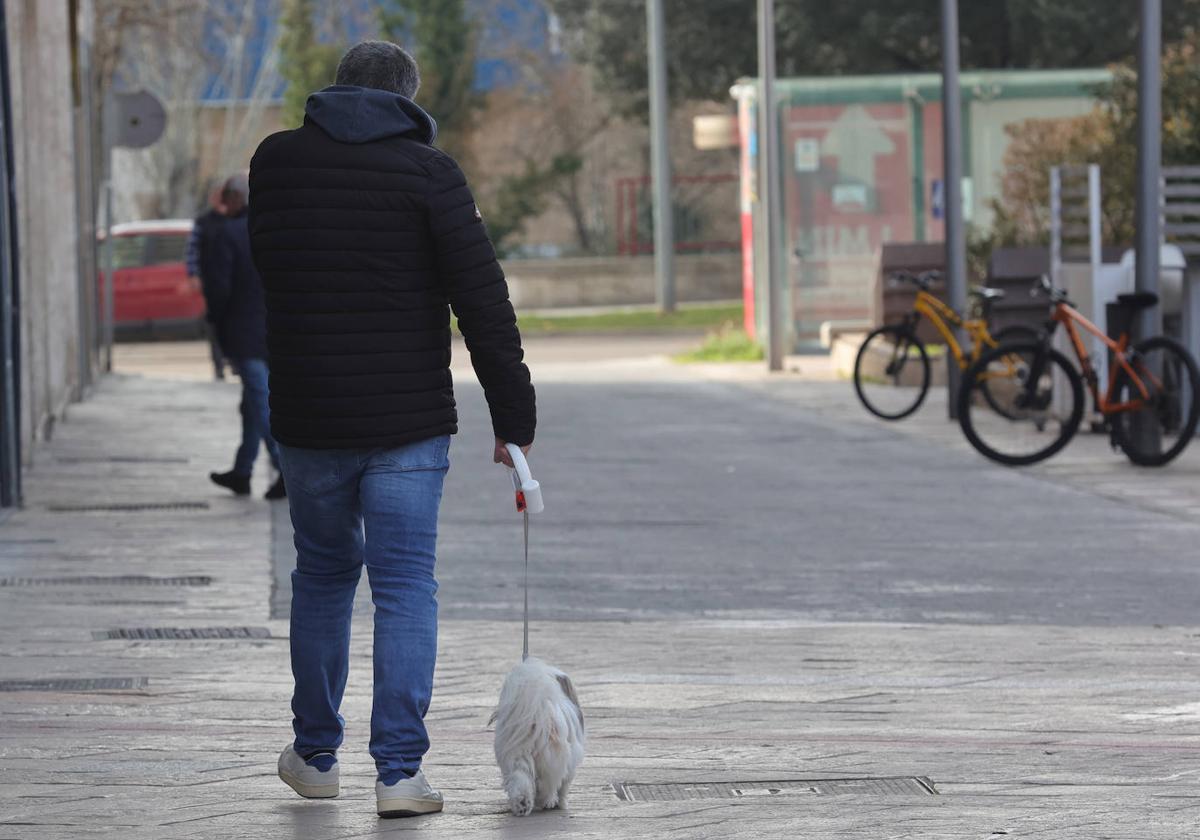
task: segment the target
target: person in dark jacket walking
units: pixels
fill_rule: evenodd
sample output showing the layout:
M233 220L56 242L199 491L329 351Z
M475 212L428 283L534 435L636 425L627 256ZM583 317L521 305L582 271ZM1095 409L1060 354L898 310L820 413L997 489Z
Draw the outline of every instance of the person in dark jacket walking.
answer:
M279 470L278 447L270 432L269 423L266 316L262 283L251 256L247 213L248 179L245 174L231 176L223 188L222 201L228 217L215 233L210 271L208 305L221 348L242 381L242 438L232 471L209 475L213 482L240 495L249 495L251 474L261 446L265 445L273 465ZM267 492L266 498L274 500L287 497L282 473Z
M209 302L211 292L209 287L219 229L225 223L225 208L221 201L222 187L215 187L209 195L209 209L194 220L192 231L188 239L185 262L189 280L198 283L206 301L205 332L209 343L215 378L220 381L225 379L226 360L220 346Z
M530 447L535 430L535 398L503 272L462 172L453 159L433 147L436 124L413 100L419 84L417 65L403 49L388 42L364 42L347 51L337 70L336 84L309 97L303 126L267 137L252 160L250 227L254 256L265 286L271 377L271 429L280 446L297 546L290 631L295 739L279 756L279 777L304 797L337 796L339 789L336 753L344 735L339 709L347 679L352 601L364 565L374 600L374 689L370 747L377 771L377 812L384 817L441 811L442 798L420 771L429 743L424 720L431 696L436 650L437 612L434 571L438 510L457 418L450 372L450 312L454 311L488 402L495 439L493 461L510 463L505 443Z

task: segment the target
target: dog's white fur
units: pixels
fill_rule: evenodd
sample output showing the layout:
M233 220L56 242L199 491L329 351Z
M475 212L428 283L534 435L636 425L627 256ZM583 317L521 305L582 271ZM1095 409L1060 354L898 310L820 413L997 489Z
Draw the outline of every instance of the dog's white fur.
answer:
M531 656L512 669L505 679L498 706L491 719L496 723L494 747L512 813L518 816L528 815L534 808L543 809L565 808L567 795L574 776L584 756L585 732L583 716L573 684L564 672Z

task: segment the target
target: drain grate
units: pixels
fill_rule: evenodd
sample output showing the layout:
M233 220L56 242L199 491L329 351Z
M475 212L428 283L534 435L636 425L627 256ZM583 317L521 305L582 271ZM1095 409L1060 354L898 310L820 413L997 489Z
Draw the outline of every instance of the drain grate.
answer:
M667 801L705 799L747 799L797 794L836 795L906 796L938 794L933 782L924 777L881 777L877 778L835 778L756 781L661 783L614 782L612 786L618 799L629 802Z
M55 513L86 513L133 512L177 511L190 510L208 510L210 506L208 502L197 502L186 501L182 502L152 503L117 503L88 505L52 504L47 506L48 511Z
M110 678L76 678L20 680L0 680L0 692L86 692L132 690L144 688L148 684L145 677L122 677Z
M263 627L235 627L168 628L119 628L102 631L95 631L93 635L96 640L218 640L257 639L271 639L270 629Z
M179 457L115 456L56 456L53 461L62 464L92 464L115 463L144 464L188 464L190 459Z
M85 586L103 586L198 587L211 585L212 577L199 575L193 576L158 577L143 575L100 576L94 575L83 575L81 576L46 577L18 577L0 578L0 587Z

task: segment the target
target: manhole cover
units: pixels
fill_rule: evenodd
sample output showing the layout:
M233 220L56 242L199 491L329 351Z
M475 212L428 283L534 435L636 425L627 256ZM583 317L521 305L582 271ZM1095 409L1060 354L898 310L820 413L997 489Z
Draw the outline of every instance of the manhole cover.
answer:
M88 505L56 504L48 505L47 510L53 513L88 513L180 511L187 510L206 510L210 507L208 502L168 502L166 503L119 503Z
M127 677L111 678L80 678L17 680L0 680L0 692L84 692L130 690L144 688L148 681L142 677L131 678Z
M7 587L74 586L173 586L194 587L211 585L213 579L208 576L190 576L158 577L141 575L100 576L92 575L49 577L18 577L0 578L0 588Z
M222 627L176 628L119 628L102 631L95 631L93 635L96 640L112 640L116 639L137 640L224 640L247 639L266 639L271 638L269 629L264 627Z
M924 777L885 777L881 778L856 778L794 779L790 780L658 783L615 782L612 786L617 797L623 801L634 802L704 799L752 799L794 794L896 796L929 795L938 793L932 781Z

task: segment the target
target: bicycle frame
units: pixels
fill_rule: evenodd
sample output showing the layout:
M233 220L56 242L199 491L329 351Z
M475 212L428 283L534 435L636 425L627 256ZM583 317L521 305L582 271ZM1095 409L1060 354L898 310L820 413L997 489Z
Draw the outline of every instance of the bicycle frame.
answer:
M964 370L981 355L984 346L997 346L987 328L986 322L981 319L964 319L948 305L924 290L919 290L913 308L916 314L925 316L944 340L959 368ZM972 341L972 350L971 359L967 358L952 329L947 322L954 327L961 327L967 331Z
M1142 409L1145 400L1150 398L1150 392L1141 378L1130 363L1126 351L1129 345L1128 335L1123 333L1115 342L1099 328L1067 303L1057 302L1051 320L1064 326L1073 346L1085 380L1091 392L1098 411L1105 415ZM1105 393L1100 393L1098 378L1080 332L1081 327L1101 341L1113 354L1113 360ZM1118 370L1125 370L1140 393L1142 399L1123 402L1113 402L1116 379ZM1146 370L1145 374L1151 379L1155 387L1163 387L1152 371Z

